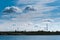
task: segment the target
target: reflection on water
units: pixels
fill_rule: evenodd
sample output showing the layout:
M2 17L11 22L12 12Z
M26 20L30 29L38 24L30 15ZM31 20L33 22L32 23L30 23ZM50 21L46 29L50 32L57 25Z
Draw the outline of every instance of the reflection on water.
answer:
M18 35L20 36L16 35L17 36L10 35L12 36L6 35L8 36L0 36L0 40L60 40L60 34L59 36L57 35L50 35L52 36L48 35Z

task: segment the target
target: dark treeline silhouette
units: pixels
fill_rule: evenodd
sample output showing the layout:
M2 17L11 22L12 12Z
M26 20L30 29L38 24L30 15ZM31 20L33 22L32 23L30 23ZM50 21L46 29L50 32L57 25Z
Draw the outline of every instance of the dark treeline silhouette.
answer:
M60 31L53 32L52 30L52 32L48 31L3 31L5 32L0 32L0 35L60 35Z

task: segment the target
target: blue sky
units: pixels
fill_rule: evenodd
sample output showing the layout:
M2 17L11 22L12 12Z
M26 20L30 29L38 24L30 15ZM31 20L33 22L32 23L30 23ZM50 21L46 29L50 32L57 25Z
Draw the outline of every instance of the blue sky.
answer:
M24 30L31 31L31 30L35 31L40 30L46 30L46 24L50 25L48 27L48 28L51 32L53 30L54 31L59 30L60 32L60 0L0 0L0 27L1 25L0 30L2 31L6 30L4 31L14 31L16 29L17 30L21 30L19 31ZM37 26L37 27L36 28L36 26Z

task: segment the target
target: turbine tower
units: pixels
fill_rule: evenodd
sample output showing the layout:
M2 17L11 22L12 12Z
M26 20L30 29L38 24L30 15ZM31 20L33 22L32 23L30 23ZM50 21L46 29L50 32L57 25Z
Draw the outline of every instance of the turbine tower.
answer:
M48 24L46 24L46 29L48 32Z
M45 29L47 31L49 31L49 24L54 21L50 19L46 19L42 22L44 22L46 26Z

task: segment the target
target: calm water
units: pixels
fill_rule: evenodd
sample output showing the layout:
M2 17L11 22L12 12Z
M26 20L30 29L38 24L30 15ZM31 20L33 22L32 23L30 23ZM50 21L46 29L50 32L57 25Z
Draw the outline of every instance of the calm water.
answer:
M60 34L59 36L55 35L51 36L47 36L45 35L46 36L38 35L40 36L36 35L34 36L30 35L32 36L27 35L29 36L25 35L20 36L22 35L18 36L0 36L0 40L60 40Z

